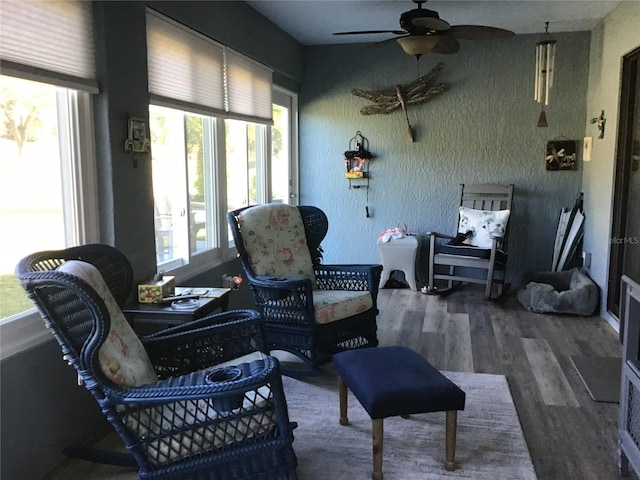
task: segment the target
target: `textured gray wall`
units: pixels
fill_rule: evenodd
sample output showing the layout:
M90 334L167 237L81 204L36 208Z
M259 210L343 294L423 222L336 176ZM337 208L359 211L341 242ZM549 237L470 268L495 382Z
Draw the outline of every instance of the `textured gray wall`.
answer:
M0 476L3 480L31 480L39 478L63 459L62 448L72 445L89 444L104 435L109 427L98 405L84 386L78 387L76 373L62 358L61 347L52 339L19 354L3 360L0 364L1 387L0 392L1 453Z
M358 44L310 47L306 49L306 68L300 95L300 146L301 204L315 204L326 212L330 221L330 229L324 243L326 263L379 262L375 241L380 233L400 222L406 223L413 232L421 233L432 230L453 234L458 183L514 183L515 193L510 227L508 278L516 284L525 271L550 269L559 210L564 206L572 206L581 188L582 162L578 161L578 171L545 171L544 154L547 141L559 138L581 140L584 134L586 96L590 37L588 31L553 35L557 40L556 76L550 106L546 109L549 128L536 128L540 107L533 99L535 45L541 35L517 36L506 40L487 42L463 42L460 52L454 56L426 55L418 63L402 52L396 43L373 48ZM447 90L425 104L409 107L409 117L416 131L416 142L411 144L406 133L406 124L401 112L384 115L362 116L358 110L371 102L350 94L351 88L378 89L409 83L441 61L446 65L437 80L446 84ZM368 202L371 218L365 218L366 189L350 190L344 175L343 152L348 149L349 140L358 130L370 140L370 149L376 156L370 163L371 177Z

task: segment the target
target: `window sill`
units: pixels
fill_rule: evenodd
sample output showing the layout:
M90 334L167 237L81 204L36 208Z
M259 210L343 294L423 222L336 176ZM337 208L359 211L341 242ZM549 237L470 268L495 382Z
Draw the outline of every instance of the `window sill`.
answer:
M166 273L176 277L176 282L179 283L184 282L192 278L233 260L238 256L235 248L230 248L223 254L212 258L203 257L201 261L197 256L189 264L178 267L168 271Z
M52 338L41 317L37 310L32 310L27 313L15 315L4 320L0 325L0 360L3 360L44 342Z
M4 319L0 324L0 360L3 360L42 343L52 338L51 334L45 326L40 314L37 310L33 310ZM225 254L212 259L211 258L201 261L196 261L173 270L169 273L176 276L176 282L183 282L195 276L235 259L237 255L234 247L226 250Z

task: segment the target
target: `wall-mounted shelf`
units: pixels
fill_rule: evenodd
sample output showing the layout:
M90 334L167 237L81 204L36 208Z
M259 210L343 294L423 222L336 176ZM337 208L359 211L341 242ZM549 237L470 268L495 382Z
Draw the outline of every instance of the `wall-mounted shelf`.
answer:
M368 151L368 139L362 135L360 131L357 131L355 136L350 139L349 144L349 150L344 152L345 158L345 167L346 169L345 176L349 181L349 188L369 188L369 160L374 156Z
M349 181L349 189L353 188L357 189L362 188L369 188L369 183L370 177L369 172L361 172L364 174L361 176L345 176Z

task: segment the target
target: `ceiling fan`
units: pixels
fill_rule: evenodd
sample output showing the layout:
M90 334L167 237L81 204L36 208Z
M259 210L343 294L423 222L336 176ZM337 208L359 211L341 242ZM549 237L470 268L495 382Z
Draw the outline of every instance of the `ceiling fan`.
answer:
M444 54L456 54L460 49L459 39L470 40L486 40L506 38L515 35L512 31L488 26L470 25L458 25L452 26L446 21L441 19L436 11L431 10L421 7L427 0L412 0L418 7L402 13L399 20L402 30L371 30L340 32L334 33L334 35L346 35L391 33L398 36L378 43L385 43L395 40L399 43L405 52L418 58L422 55L429 52Z

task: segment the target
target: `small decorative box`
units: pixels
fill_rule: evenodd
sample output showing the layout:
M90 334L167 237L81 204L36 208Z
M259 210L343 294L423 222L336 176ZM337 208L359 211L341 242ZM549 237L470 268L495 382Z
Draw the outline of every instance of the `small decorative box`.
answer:
M138 285L138 302L143 303L152 303L160 301L164 297L169 296L173 296L175 291L175 276L163 276L159 280L153 279Z

